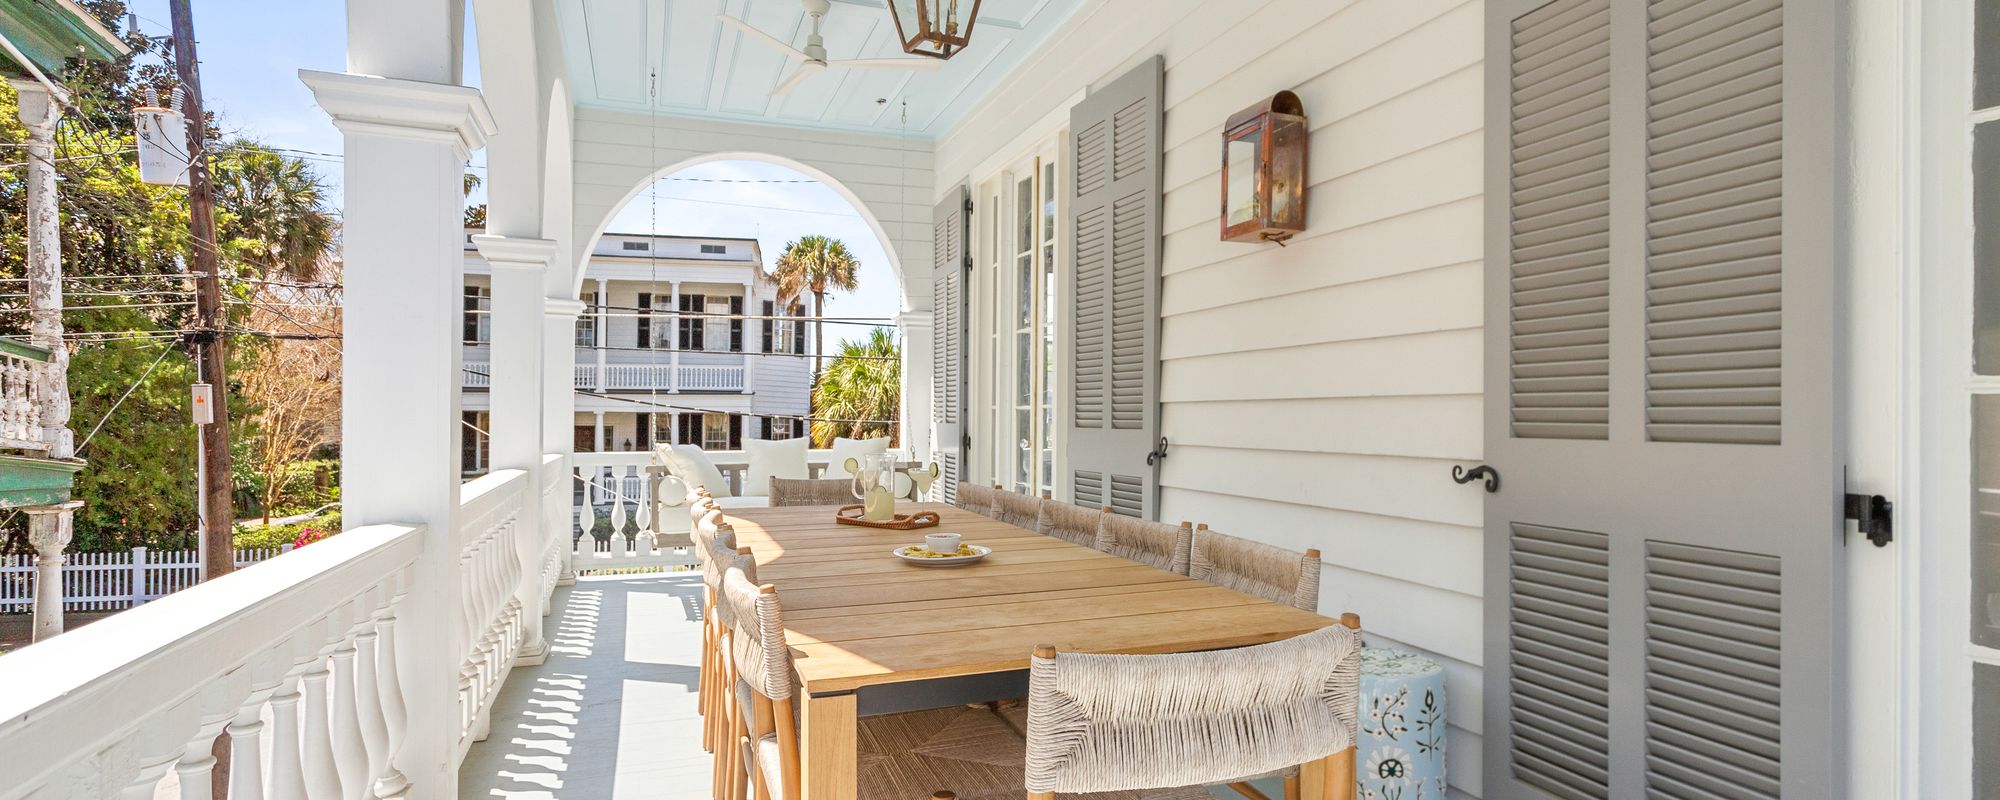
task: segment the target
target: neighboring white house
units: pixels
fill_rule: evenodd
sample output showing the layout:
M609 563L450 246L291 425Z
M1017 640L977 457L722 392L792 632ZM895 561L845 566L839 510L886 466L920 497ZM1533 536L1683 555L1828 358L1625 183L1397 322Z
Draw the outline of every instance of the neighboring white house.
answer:
M580 298L586 307L576 323L574 446L577 453L645 450L657 442L695 443L712 450L738 450L742 440L802 436L809 405L811 326L778 318L806 314L801 302L781 303L763 273L762 251L755 239L607 233L589 255ZM469 474L485 472L489 467L488 429L491 335L492 267L471 242L476 230L466 231L463 419L469 427L463 442L463 470Z

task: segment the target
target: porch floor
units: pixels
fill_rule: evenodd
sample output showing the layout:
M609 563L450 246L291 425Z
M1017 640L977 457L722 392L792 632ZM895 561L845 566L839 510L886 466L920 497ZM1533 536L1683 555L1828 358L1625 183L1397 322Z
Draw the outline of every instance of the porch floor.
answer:
M700 746L701 722L696 706L702 584L698 571L632 576L580 577L574 586L557 588L546 624L551 649L544 665L515 668L494 703L489 737L471 747L460 772L461 798L708 800L711 760ZM1283 797L1279 786L1262 787L1271 797ZM1220 797L1239 797L1225 789L1210 789Z

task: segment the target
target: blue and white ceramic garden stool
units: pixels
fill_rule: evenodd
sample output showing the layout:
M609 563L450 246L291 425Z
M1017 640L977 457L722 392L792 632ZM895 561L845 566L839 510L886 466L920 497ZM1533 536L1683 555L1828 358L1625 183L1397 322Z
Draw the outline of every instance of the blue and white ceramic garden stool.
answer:
M1365 648L1362 653L1359 704L1361 719L1356 761L1358 797L1362 800L1442 800L1446 795L1446 702L1443 670L1435 661L1420 655L1382 648Z

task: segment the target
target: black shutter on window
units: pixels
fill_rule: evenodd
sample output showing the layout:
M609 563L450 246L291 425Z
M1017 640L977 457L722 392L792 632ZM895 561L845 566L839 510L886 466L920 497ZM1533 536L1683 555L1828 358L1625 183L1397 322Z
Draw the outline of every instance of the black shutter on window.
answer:
M795 322L792 330L793 346L793 354L805 354L805 338L806 326L801 322ZM799 317L804 314L802 305L794 304L789 312L790 316Z
M745 307L744 298L739 296L729 298L729 306L732 317L729 321L729 352L740 353L744 351L744 321L742 317Z
M653 295L643 292L638 294L637 305L642 314L637 321L637 337L636 346L642 348L649 348L653 345L651 312Z
M767 319L761 320L761 352L768 353L773 352L773 336L776 323L774 317L774 301L763 301L761 305L762 315Z
M462 341L467 342L477 342L478 320L479 288L472 286L467 286L464 290L464 301L463 330Z
M765 440L769 440L773 439L773 419L767 416L758 418L760 431L759 438Z
M728 450L740 450L742 446L742 435L741 414L729 414L727 423L728 427Z
M677 417L677 444L700 444L699 432L700 415L683 413Z
M678 337L677 348L683 350L696 350L701 348L701 335L703 320L698 317L687 316L699 310L704 299L702 295L681 295L679 303L679 311L683 312L678 321Z
M649 412L642 412L636 415L635 449L642 452L650 450L652 446L652 436L654 425L653 414Z

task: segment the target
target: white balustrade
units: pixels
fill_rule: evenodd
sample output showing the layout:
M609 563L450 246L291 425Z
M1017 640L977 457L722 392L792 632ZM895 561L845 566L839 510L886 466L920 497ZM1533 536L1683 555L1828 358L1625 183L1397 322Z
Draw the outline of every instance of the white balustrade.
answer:
M684 391L739 391L745 388L745 367L741 365L682 365L680 369L678 388Z
M138 799L155 797L164 776L173 771L182 797L209 797L217 736L228 736L230 795L238 799L401 797L407 782L390 767L409 718L396 672L393 623L425 541L419 528L384 525L359 528L0 657L0 749L8 765L0 799L40 797Z
M491 364L486 362L474 362L468 361L463 363L463 372L464 386L484 388L491 386Z
M499 470L466 483L461 490L461 550L459 562L464 581L460 607L460 628L465 656L459 667L460 711L458 753L462 754L471 742L483 737L487 710L512 665L522 629L521 605L513 589L521 579L520 561L516 555L515 536L537 536L541 526L534 521L520 519L528 486L524 470Z
M41 375L46 366L46 362L9 351L0 351L0 447L37 450L47 450L40 418Z

